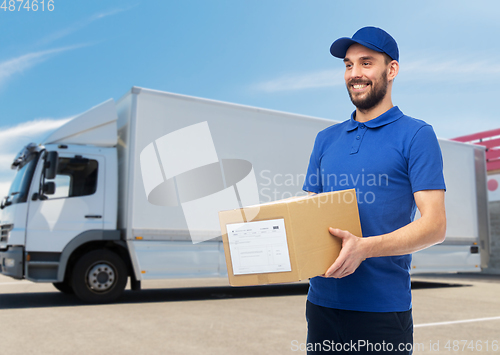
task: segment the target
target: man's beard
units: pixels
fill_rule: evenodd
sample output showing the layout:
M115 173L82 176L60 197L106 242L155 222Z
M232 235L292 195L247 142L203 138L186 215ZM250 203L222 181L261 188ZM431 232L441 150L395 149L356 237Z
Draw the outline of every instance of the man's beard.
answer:
M357 98L355 94L351 93L350 89L351 85L368 83L365 81L357 79L353 79L348 83L347 87L350 98L352 102L358 109L362 111L366 111L378 105L382 101L385 96L387 92L388 82L387 78L385 74L383 74L378 82L375 86L372 81L367 82L372 86L370 92L363 98Z

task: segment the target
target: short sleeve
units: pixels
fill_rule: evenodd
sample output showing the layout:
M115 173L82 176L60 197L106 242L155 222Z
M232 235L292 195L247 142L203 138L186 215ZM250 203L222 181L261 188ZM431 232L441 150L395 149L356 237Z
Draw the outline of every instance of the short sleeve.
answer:
M443 163L441 151L438 141L433 129L429 124L419 129L414 136L410 145L408 159L408 173L412 189L412 193L423 190L431 190L446 189L443 173Z
M323 188L321 179L320 168L320 159L321 153L319 133L315 140L313 150L311 154L309 163L305 179L303 186L303 190L309 192L319 193L323 192Z

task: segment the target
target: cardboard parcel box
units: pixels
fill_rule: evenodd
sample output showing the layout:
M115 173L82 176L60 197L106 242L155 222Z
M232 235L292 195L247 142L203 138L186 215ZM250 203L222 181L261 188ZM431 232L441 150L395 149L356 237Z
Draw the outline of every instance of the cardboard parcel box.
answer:
M235 286L257 285L298 281L324 274L338 256L341 248L341 240L331 235L328 228L332 227L347 230L358 237L362 237L355 190L346 190L292 198L243 208L219 212L219 216L230 285Z

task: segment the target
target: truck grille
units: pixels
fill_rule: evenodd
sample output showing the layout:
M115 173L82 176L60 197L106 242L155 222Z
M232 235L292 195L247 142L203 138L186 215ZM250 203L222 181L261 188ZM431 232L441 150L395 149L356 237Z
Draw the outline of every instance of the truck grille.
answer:
M0 226L0 242L7 242L9 236L9 232L12 230L14 225L12 224L5 224Z

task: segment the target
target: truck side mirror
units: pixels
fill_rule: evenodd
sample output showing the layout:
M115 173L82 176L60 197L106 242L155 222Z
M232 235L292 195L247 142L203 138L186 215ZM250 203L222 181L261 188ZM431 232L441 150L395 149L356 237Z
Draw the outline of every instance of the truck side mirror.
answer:
M49 151L47 155L45 163L45 178L48 179L53 179L56 177L58 161L58 152L56 151Z
M55 193L56 185L55 187L55 182L45 182L43 185L43 194L46 195L52 195Z

